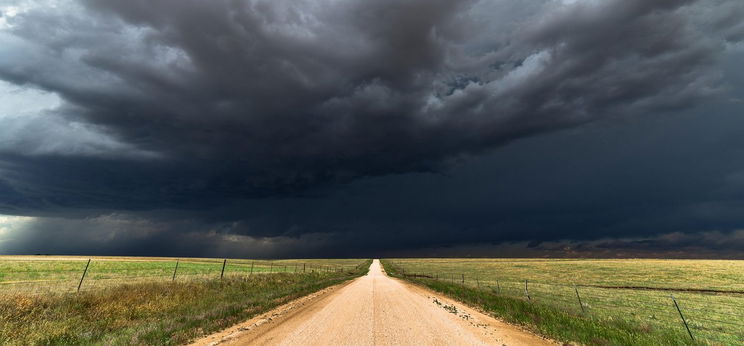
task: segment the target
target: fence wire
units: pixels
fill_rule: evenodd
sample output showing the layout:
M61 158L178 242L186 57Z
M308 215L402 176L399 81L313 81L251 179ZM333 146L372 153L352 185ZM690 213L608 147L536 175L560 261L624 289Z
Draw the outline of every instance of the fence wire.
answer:
M724 291L716 292L679 289L643 287L639 288L625 287L606 287L592 283L552 283L526 280L516 280L512 277L500 278L498 272L488 275L482 273L470 278L456 268L443 267L441 271L406 272L406 265L396 262L391 263L405 275L423 280L435 280L458 284L486 291L492 294L527 300L535 304L544 304L590 317L620 319L656 327L683 329L686 322L695 338L714 344L744 344L744 294L737 291ZM672 295L679 305L680 311L676 310ZM580 294L581 306L576 295Z
M291 260L256 260L234 259L213 260L209 259L131 260L93 259L88 266L86 260L16 260L0 261L0 294L64 292L77 291L79 285L81 291L96 289L122 283L145 282L182 281L242 277L249 278L254 275L318 273L334 273L358 269L360 265L348 264L321 264Z

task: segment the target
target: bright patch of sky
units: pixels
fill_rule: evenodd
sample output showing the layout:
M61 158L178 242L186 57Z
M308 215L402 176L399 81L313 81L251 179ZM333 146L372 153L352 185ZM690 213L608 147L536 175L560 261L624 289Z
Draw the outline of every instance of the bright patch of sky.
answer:
M562 4L567 5L571 5L577 3L597 3L602 1L600 0L559 0Z
M18 7L14 6L0 6L0 30L5 29L10 27L9 19L16 16L18 12Z
M56 8L63 4L65 0L11 0L3 0L0 6L0 30L12 27L12 19L17 16L29 10L43 6L47 7Z
M34 217L18 216L0 215L0 249L2 249L2 243L7 240L8 237L11 233L20 229L35 219Z
M21 87L0 80L0 121L8 117L28 115L34 115L46 110L54 109L60 105L61 101L57 94L41 91L36 89Z
M543 71L550 61L552 57L549 51L540 51L529 56L524 60L520 66L514 69L501 79L491 84L492 90L496 93L503 92L513 88L518 87L530 81L530 79L538 75Z
M60 155L75 156L120 155L125 157L146 158L158 157L156 153L138 150L131 145L121 142L92 125L74 121L63 116L55 109L61 105L62 101L56 94L16 85L0 80L0 152L11 152L24 155Z

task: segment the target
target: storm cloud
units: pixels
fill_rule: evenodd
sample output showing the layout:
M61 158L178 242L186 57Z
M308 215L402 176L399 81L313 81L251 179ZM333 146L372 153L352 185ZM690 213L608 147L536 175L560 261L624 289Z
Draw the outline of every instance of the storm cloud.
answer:
M102 216L112 212L143 213L159 210L192 215L207 230L210 222L253 222L252 226L233 233L259 237L330 234L353 242L354 234L408 232L407 244L414 248L421 234L427 234L433 247L451 243L460 235L462 242L519 241L519 236L555 240L594 233L599 228L619 237L624 232L654 232L645 227L620 227L644 212L618 209L579 218L577 210L536 222L524 220L511 204L477 217L415 217L416 210L394 222L352 212L350 218L367 218L363 225L342 216L321 225L303 203L316 203L322 197L333 210L344 197L328 197L347 184L398 175L449 172L471 158L484 156L515 141L619 119L630 121L692 111L704 103L730 93L724 69L727 55L744 40L744 5L735 0L478 1L420 0L333 1L137 0L46 1L16 0L0 7L0 100L7 105L0 108L0 213L74 218ZM282 203L293 204L295 219L287 222L266 219L283 218ZM674 214L682 207L665 205L653 210ZM561 231L585 223L586 230Z

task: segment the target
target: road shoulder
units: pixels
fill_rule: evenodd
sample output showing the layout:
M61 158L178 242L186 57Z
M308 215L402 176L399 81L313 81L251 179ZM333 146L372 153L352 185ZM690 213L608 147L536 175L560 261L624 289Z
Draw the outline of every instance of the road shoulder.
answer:
M195 340L189 345L196 346L230 345L249 338L256 338L287 321L300 314L321 308L325 305L324 302L331 300L341 289L360 278L356 278L346 282L325 288L294 300L245 321L213 334Z
M416 294L426 298L434 305L448 312L459 319L459 324L470 330L476 334L485 334L500 345L559 345L560 343L546 337L537 334L522 327L508 323L486 312L479 308L471 306L425 287L391 276L387 277L397 281L408 289Z

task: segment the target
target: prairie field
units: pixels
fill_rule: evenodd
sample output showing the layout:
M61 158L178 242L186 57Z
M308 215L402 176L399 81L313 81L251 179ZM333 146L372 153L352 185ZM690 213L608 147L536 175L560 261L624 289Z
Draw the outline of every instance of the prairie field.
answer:
M225 259L201 259L98 257L92 257L79 292L78 288L89 257L4 256L0 260L0 345L94 344L109 345L149 345L182 344L209 333L218 331L296 298L365 274L371 260L290 260L260 261Z
M200 280L219 278L230 278L277 273L328 272L351 268L359 264L362 260L328 259L302 260L298 259L284 260L221 259L213 258L124 257L40 256L0 256L0 294L12 292L74 292L80 285L80 290L92 290L124 283L143 282L156 282Z
M656 332L666 335L676 335L668 339L686 343L685 339L700 343L730 345L744 344L744 261L726 260L605 259L391 259L384 262L392 272L397 272L401 277L431 286L463 287L476 292L486 292L490 295L525 301L532 305L549 307L589 321L621 321L637 328L637 333Z

